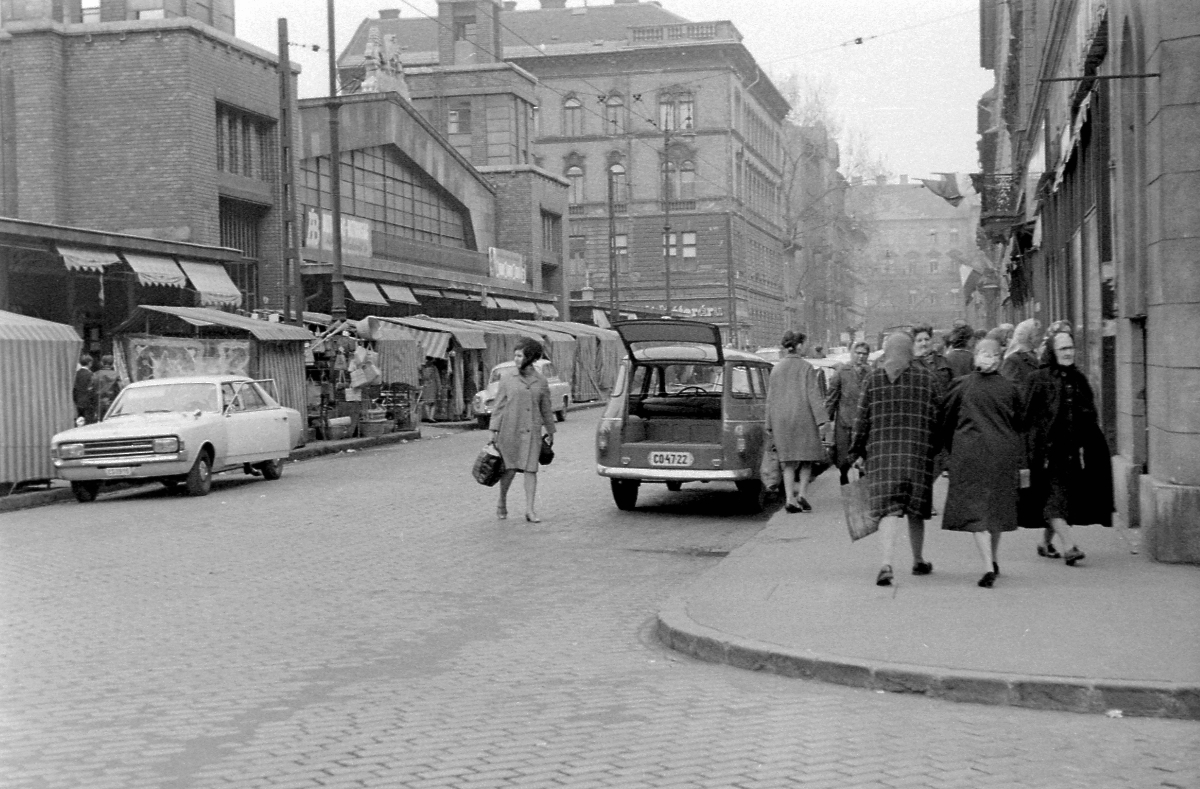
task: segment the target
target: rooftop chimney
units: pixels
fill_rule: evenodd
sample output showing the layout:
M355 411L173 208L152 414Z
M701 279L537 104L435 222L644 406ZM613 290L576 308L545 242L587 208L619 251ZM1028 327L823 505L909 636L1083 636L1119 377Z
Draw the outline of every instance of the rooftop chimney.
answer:
M899 177L899 183L902 185L907 185L909 180L907 174L901 174Z
M888 175L877 175L875 178L876 185L887 185L888 181Z
M380 19L398 19L401 14L401 10L397 8L390 9L380 9L379 14Z

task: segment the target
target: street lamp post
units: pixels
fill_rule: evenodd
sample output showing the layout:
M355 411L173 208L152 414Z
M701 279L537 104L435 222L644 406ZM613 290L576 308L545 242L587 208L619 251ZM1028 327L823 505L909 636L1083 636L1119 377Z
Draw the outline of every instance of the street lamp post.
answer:
M671 283L670 272L670 256L672 251L670 211L671 197L671 168L670 151L671 129L668 125L664 130L663 168L663 199L664 221L663 245L664 281L665 309L667 318L672 315Z
M618 266L615 241L616 236L614 182L614 176L625 172L623 165L613 161L608 167L607 176L607 188L609 231L609 285L610 307L610 322L614 324L619 320L619 313Z

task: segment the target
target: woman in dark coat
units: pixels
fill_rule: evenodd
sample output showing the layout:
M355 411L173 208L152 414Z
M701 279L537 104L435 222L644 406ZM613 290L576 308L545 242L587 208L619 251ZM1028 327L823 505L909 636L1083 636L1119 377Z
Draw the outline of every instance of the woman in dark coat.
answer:
M541 521L535 510L538 463L543 433L552 445L555 423L547 381L537 370L533 363L542 357L542 345L531 338L525 338L518 344L513 357L517 367L516 374L502 376L490 423L493 440L504 461L505 471L500 482L500 497L496 516L504 520L507 516L506 502L508 490L517 472L523 472L526 503L526 521L537 523Z
M1096 524L1111 526L1113 503L1110 451L1100 428L1092 389L1086 377L1075 366L1074 337L1069 331L1058 331L1049 338L1042 367L1031 376L1027 414L1032 496L1061 542L1065 564L1072 566L1086 557L1073 540L1072 524Z
M766 430L778 453L785 490L785 508L789 513L809 512L813 509L805 498L813 463L826 461L826 454L820 431L827 418L819 381L820 373L800 356L806 338L803 333L789 331L784 334L781 344L787 355L771 370L768 386ZM799 470L799 490L795 489L797 472Z
M1016 386L1024 401L1028 402L1030 379L1039 368L1041 363L1036 350L1039 343L1040 322L1035 319L1028 319L1017 324L1000 368L1000 374ZM1021 523L1024 527L1034 528L1043 523L1040 504L1032 501L1029 495L1022 497L1020 517ZM1054 529L1045 523L1043 540L1037 551L1040 556L1051 558L1062 558L1053 544Z
M913 362L913 340L907 333L896 333L887 338L879 366L867 377L860 400L852 444L852 456L865 460L865 473L870 502L869 517L879 522L883 564L876 580L877 585L888 586L893 581L892 560L895 537L901 519L907 519L914 564L913 575L926 575L932 571L932 564L923 559L924 521L931 517L934 462L943 389L933 374Z
M1021 423L1024 416L1023 400L1016 387L999 374L1000 346L996 341L985 339L977 345L974 358L977 370L955 381L945 401L942 425L942 443L950 452L950 480L942 527L947 530L973 532L985 572L978 584L991 589L1000 570L996 559L1001 533L1018 529L1018 494L1021 469L1026 467L1024 437Z

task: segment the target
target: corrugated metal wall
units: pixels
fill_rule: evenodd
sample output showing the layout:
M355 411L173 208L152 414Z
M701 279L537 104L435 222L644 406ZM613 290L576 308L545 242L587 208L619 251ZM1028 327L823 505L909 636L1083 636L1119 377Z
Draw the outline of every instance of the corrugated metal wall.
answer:
M78 338L74 341L46 338L0 337L0 484L52 478L54 474L50 456L50 439L55 433L72 427L75 413L72 397L75 370L83 343Z
M297 342L272 342L254 341L253 345L256 350L256 369L251 373L255 378L274 379L278 397L281 404L299 411L302 416L307 413L303 346Z

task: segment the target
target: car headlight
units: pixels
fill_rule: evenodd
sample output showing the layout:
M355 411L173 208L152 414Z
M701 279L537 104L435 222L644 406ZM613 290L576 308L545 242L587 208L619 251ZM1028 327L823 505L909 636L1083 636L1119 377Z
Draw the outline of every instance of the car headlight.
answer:
M173 436L169 437L155 438L153 442L153 451L157 454L168 454L180 452L182 448L182 442L176 437Z
M81 443L68 443L57 446L57 451L59 458L65 460L82 458L84 455L84 445Z

